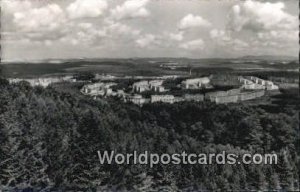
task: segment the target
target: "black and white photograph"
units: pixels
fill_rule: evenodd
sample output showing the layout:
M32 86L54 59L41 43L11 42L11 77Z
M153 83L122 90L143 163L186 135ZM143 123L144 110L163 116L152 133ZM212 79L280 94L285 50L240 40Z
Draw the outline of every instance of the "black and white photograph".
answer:
M209 192L246 192L250 191L271 192L300 191L300 142L299 119L300 100L299 89L299 0L0 0L0 192Z

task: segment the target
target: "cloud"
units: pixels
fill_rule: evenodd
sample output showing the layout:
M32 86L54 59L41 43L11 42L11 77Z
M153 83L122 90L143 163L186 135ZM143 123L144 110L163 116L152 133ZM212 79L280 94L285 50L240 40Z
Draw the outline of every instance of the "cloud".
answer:
M225 41L230 41L231 39L231 35L229 31L225 30L212 29L209 34L210 34L210 38L215 41L219 41L219 42L223 41L227 42Z
M125 24L123 24L118 22L114 22L112 23L107 27L106 28L109 32L109 34L114 35L114 34L119 36L117 37L120 37L120 35L130 35L135 36L140 34L140 31L133 28Z
M210 38L215 45L225 50L238 51L249 51L258 52L262 50L262 48L273 51L281 49L280 47L289 47L290 49L295 46L298 39L298 30L297 26L298 24L297 17L285 12L285 4L282 2L273 3L251 0L245 0L233 6L228 15L226 28L222 29L214 29L209 32Z
M271 30L273 31L261 32L257 33L257 35L260 40L269 41L281 41L289 42L287 41L297 42L299 37L298 34L299 34L298 31L291 31L285 30L279 31Z
M253 1L252 0L248 0L240 4L233 6L229 15L229 28L235 31L240 31L244 29L255 31L265 30L280 29L297 29L298 25L298 21L297 17L289 14L284 11L285 4L281 2L274 3Z
M189 41L185 43L180 44L180 46L178 47L188 50L200 50L204 49L205 44L203 40L201 39L197 39L195 40Z
M45 47L44 52L61 46L63 52L68 49L72 52L77 49L89 50L83 53L92 53L98 56L102 54L114 55L137 56L160 56L164 54L172 56L184 56L198 57L201 50L201 56L212 56L219 55L228 57L233 55L254 54L264 51L274 54L281 53L296 54L298 50L298 24L297 17L292 15L297 11L293 1L268 1L262 1L256 0L235 1L235 5L231 9L226 6L219 7L219 2L212 2L212 7L218 7L220 14L212 15L204 7L191 7L196 5L189 2L172 5L172 9L168 9L169 4L164 2L158 3L153 3L149 0L118 0L113 2L106 0L69 0L62 2L57 0L53 1L9 0L0 0L4 18L2 33L3 37L2 42L10 44L12 51L11 55L14 55L13 51L18 49L22 52L21 47L35 47L37 52L41 47ZM197 9L199 14L190 12ZM133 19L149 17L151 13L151 18L143 19ZM102 48L103 52L98 51L98 47ZM233 1L228 4L233 5Z
M146 17L150 15L149 11L144 7L148 4L149 0L128 0L123 3L123 4L116 7L115 9L111 10L111 15L114 19L118 20L131 18L142 17Z
M103 28L100 28L91 23L87 22L83 22L81 23L72 23L68 24L68 30L65 36L64 36L59 39L61 43L75 45L81 44L79 45L83 46L90 46L92 45L101 43L101 39L102 40L108 36L107 30Z
M231 43L234 50L244 50L248 48L249 46L250 45L246 42L242 40L238 39L233 39Z
M61 41L65 43L70 43L74 45L79 44L89 46L93 45L97 46L101 44L105 41L112 45L113 44L117 44L121 45L122 43L133 42L136 37L140 34L140 31L125 24L118 22L113 22L102 24L104 25L100 27L88 22L84 22L70 27L70 30L66 37L62 38Z
M150 34L146 34L148 35L145 35L142 37L136 40L136 43L139 47L144 48L150 45L151 44L155 43L155 39L156 39L154 35Z
M178 28L181 29L187 29L197 27L210 27L211 25L212 24L208 21L199 16L194 16L193 14L189 14L187 15L183 18L181 20L178 25Z
M13 13L25 10L31 9L32 5L30 1L26 0L21 1L7 0L2 0L0 3L0 4L2 8L1 12L2 10L5 13L13 14Z
M169 34L169 38L172 40L178 41L182 41L183 39L184 32L180 31L182 32L176 33L171 33Z
M231 50L232 49L236 51L243 50L249 47L249 43L248 43L243 40L233 37L232 36L229 30L222 30L214 29L210 31L210 37L212 41L216 43L217 46L222 47L226 47L227 50Z
M48 4L48 5L40 8L36 8L25 10L20 11L13 14L13 21L17 28L18 27L20 31L26 32L43 31L52 31L58 29L61 25L65 23L66 21L65 15L61 7L56 4Z
M103 13L108 7L106 0L76 0L67 7L66 10L68 14L68 16L72 19L84 18L88 18L97 17L103 14Z

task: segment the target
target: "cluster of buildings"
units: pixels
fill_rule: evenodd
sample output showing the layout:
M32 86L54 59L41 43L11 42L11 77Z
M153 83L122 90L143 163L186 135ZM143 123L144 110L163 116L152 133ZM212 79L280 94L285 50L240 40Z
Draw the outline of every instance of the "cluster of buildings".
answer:
M247 77L237 77L240 87L236 89L232 89L225 91L217 91L209 92L205 94L184 94L181 96L175 96L171 94L162 94L167 91L163 85L164 80L159 79L153 80L141 80L136 82L132 84L132 90L127 93L122 90L113 91L111 87L117 84L112 82L106 83L101 82L93 84L85 85L81 90L82 93L93 96L116 96L120 98L125 102L130 102L138 105L142 105L148 103L154 103L159 102L168 103L172 104L177 102L186 101L202 102L206 101L211 102L218 104L225 103L237 103L235 102L250 100L264 96L266 90L277 90L279 87L272 82L255 77L251 76ZM187 89L193 89L212 88L211 81L210 77L201 77L203 78L187 79L181 82L178 87L184 90ZM153 93L148 97L143 97L142 93L147 91L151 91Z
M36 78L27 78L23 79L19 78L10 78L8 79L10 83L17 83L22 81L26 81L27 82L32 86L39 86L46 87L50 85L50 84L62 82L76 82L76 79L73 79L73 76L64 76L62 77L54 77Z
M173 95L151 95L150 99L145 98L140 95L137 94L126 97L124 101L127 102L131 102L138 105L142 105L148 103L154 103L159 102L172 104L177 102L186 101L202 102L206 101L211 102L218 104L231 103L236 103L240 101L243 101L255 99L261 97L265 95L265 90L257 90L242 92L235 90L237 89L231 89L233 90L225 91L219 91L211 92L204 94L185 94L181 97L177 97Z
M249 90L277 90L280 88L276 85L271 81L261 79L257 77L251 76L241 77L241 75L238 79L242 85L243 88Z

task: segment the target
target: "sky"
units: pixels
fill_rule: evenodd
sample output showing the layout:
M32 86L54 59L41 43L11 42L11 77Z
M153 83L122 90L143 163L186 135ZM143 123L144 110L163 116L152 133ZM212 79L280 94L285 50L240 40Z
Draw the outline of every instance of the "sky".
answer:
M298 56L299 49L298 44L298 17L299 11L297 0L278 1L274 0L266 1L242 0L163 0L1 0L1 43L2 51L1 56L3 61L28 60L82 58L119 58L142 57L178 57L201 58L228 58L249 55L277 55Z

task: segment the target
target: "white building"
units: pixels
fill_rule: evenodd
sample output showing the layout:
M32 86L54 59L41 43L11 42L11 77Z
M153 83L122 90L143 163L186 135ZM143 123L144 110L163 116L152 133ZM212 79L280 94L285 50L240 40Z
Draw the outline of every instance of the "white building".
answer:
M278 90L279 88L280 87L276 85L271 81L266 81L266 85L265 85L267 90Z
M152 90L152 91L159 92L164 92L165 90L163 86L162 87L163 81L164 80L153 80L151 81L141 81L137 82L132 85L133 91L139 93Z
M172 95L151 95L151 103L160 102L166 103L170 103L173 104L174 102L175 97Z
M197 89L208 86L210 82L210 79L207 77L201 77L203 78L187 79L184 81L182 81L181 86L182 87L186 89Z
M152 80L148 82L150 87L150 88L160 86L162 86L163 82L163 80Z
M150 90L149 84L148 81L138 81L140 82L135 82L132 86L134 92L138 92L139 93L144 92Z
M96 74L94 79L99 80L113 80L117 77L107 74L106 76L105 74L99 75L101 74Z
M133 104L141 105L145 104L146 100L146 99L141 96L143 95L135 95L131 96L128 96L127 100L130 102L135 103Z
M199 102L204 100L204 95L202 94L185 94L183 98L184 98L185 101L194 101Z
M82 89L81 90L82 93L87 95L96 96L111 96L115 95L110 87L116 85L116 83L112 83L112 82L107 83L99 82L101 83L96 83L92 84L84 85Z
M243 85L243 88L249 90L258 90L265 89L265 86L263 85L258 84L254 83L250 84Z
M245 89L252 90L259 90L263 89L270 90L277 90L280 88L276 85L273 85L275 84L271 81L261 79L257 77L251 76L244 78L243 77L239 77L240 82L244 85L241 86Z
M165 88L162 86L156 86L158 87L153 87L153 91L161 93L161 92L165 92Z

